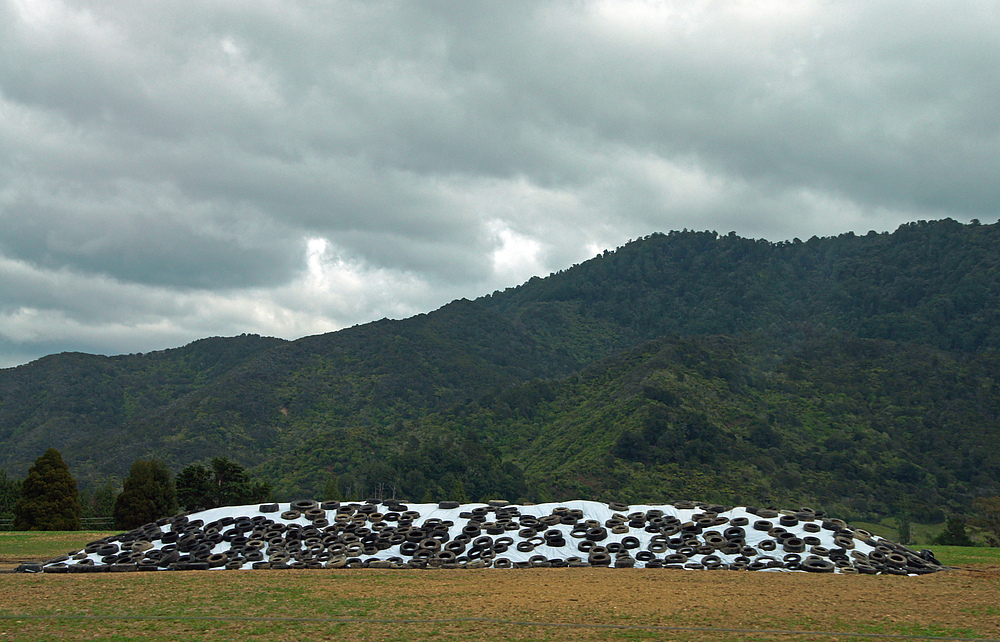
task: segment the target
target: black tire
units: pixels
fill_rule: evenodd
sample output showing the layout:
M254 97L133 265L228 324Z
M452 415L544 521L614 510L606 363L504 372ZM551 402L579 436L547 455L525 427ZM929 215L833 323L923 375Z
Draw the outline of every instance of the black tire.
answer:
M826 559L815 557L808 557L800 563L802 570L815 573L833 573L836 567L834 563Z
M456 554L456 555L460 555L465 552L466 546L464 542L457 540L447 542L444 546L444 549Z
M668 542L661 540L655 540L651 541L647 548L651 553L657 554L666 552L668 549Z
M854 565L854 567L858 573L862 574L873 575L877 574L878 570L873 566L867 563L858 561Z
M785 540L783 544L783 549L785 552L794 554L804 552L806 547L802 539L796 537L792 537Z
M727 540L725 544L718 549L719 553L729 556L739 555L741 551L743 543L742 540L732 541Z
M720 548L726 544L726 539L720 535L716 533L712 533L704 537L705 544L714 548Z
M441 549L442 543L439 539L431 537L426 537L419 542L419 548L432 551L437 551Z
M854 549L855 545L853 537L849 537L838 535L834 536L834 542L840 547L849 550Z
M611 555L606 552L592 552L588 557L588 562L593 566L609 566L612 561Z
M723 537L727 540L738 540L746 538L746 531L741 527L736 526L732 526L726 529L723 533Z
M779 520L781 526L789 527L793 527L798 525L799 521L796 517L787 515L782 515Z

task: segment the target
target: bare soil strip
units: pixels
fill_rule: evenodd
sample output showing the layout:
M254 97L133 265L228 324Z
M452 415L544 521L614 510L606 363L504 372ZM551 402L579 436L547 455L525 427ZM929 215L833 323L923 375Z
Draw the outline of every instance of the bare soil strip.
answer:
M78 574L0 574L0 631L5 639L304 639L467 639L486 636L525 640L674 639L678 640L937 639L1000 639L1000 567L991 566L915 577L637 569L574 569L386 571L369 570L236 571Z

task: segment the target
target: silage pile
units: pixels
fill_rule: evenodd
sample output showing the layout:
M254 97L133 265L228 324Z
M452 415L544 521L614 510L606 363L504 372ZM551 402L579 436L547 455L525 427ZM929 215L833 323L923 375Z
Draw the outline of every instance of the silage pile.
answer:
M40 565L42 572L117 572L171 570L326 568L485 568L586 567L755 570L914 575L942 570L929 551L918 553L807 508L784 511L683 502L661 505L631 505L578 501L532 505L510 505L500 500L486 504L405 504L395 500L348 503L301 500L289 504L225 507L161 520L122 534L93 542L83 549Z

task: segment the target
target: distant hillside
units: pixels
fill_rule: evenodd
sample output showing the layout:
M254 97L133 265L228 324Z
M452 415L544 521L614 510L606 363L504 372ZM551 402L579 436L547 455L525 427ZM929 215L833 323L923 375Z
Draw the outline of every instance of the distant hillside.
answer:
M963 224L950 220L904 224L895 233L844 234L834 237L775 243L707 232L675 232L651 235L544 279L534 278L521 286L483 299L484 304L519 321L536 334L586 361L592 357L595 345L620 347L664 335L732 334L775 325L821 324L865 337L920 343L950 350L975 351L1000 347L1000 225ZM580 326L582 318L606 331L599 342Z
M896 465L908 485L902 488L919 505L949 505L993 487L968 471L996 472L996 462L972 447L997 436L994 406L967 396L994 385L989 365L1000 344L1000 226L944 221L905 224L897 232L774 243L706 232L656 233L556 274L472 301L456 301L434 312L399 321L386 320L289 342L252 336L207 339L176 350L109 358L78 354L55 355L0 372L0 468L19 477L45 448L56 446L85 486L125 474L134 458L156 456L176 469L213 456L227 456L269 476L283 497L318 493L333 475L345 489L362 493L387 482L412 494L505 492L557 496L567 493L725 493L712 485L738 470L746 493L789 500L812 492L818 501L843 501L852 481ZM619 385L582 387L581 380L614 378L615 364L648 352L651 340L704 351L704 368L667 359L660 377L688 376L684 400L668 412L667 424L689 421L671 414L681 410L708 417L705 430L727 444L722 452L669 458L665 452L695 452L711 441L696 430L658 433L643 423L650 402ZM525 395L560 404L547 418L532 414L529 429L503 413ZM904 376L881 362L900 368L927 391L918 405L896 403L897 392L874 393ZM875 398L834 411L838 385L858 387L862 371ZM728 363L750 378L735 388L711 370ZM601 470L575 473L600 485L575 484L567 467L578 458ZM852 436L839 449L832 422ZM745 434L751 414L758 430L756 443ZM761 345L782 357L770 366ZM685 483L664 484L662 474L670 473ZM830 362L847 375L831 380ZM936 364L919 377L922 358ZM869 502L890 511L884 498ZM790 346L815 346L793 354Z
M698 497L721 503L770 505L815 504L855 518L907 512L926 520L942 519L945 512L962 512L976 496L1000 493L1000 357L995 353L955 354L924 346L852 337L829 331L811 333L800 329L801 338L787 342L787 335L756 331L747 335L661 338L559 381L535 382L497 392L469 405L429 417L425 423L446 434L464 432L493 445L520 467L542 492L540 499L561 500L580 496L636 502Z

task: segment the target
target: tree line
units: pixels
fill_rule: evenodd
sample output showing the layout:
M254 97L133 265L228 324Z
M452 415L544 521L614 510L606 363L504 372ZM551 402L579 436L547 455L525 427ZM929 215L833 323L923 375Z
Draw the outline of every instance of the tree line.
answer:
M175 478L164 463L155 459L142 459L134 461L119 493L110 481L90 495L80 492L76 481L58 450L50 448L32 464L24 480L9 479L5 470L0 472L0 518L12 519L14 530L80 530L81 515L87 512L100 511L99 517L113 517L114 529L129 530L174 514L181 510L193 512L222 506L250 504L271 501L273 493L270 483L252 478L241 465L224 457L213 458L208 465L194 464L187 466Z
M189 465L174 478L164 463L154 459L134 461L121 492L115 495L111 511L116 529L129 530L174 514L180 510L199 511L221 506L259 503L274 500L270 483L251 478L240 464L216 456L207 467L199 464ZM24 480L10 480L5 471L0 470L0 518L13 517L14 530L80 530L81 501L76 482L59 452L51 447L35 461ZM1000 547L1000 497L980 497L973 502L971 514L966 517L954 516L949 518L944 529L934 540L935 545L975 546L974 534L978 534L987 546ZM324 499L341 499L340 483L332 476L324 489ZM460 500L469 501L463 494L459 494Z

